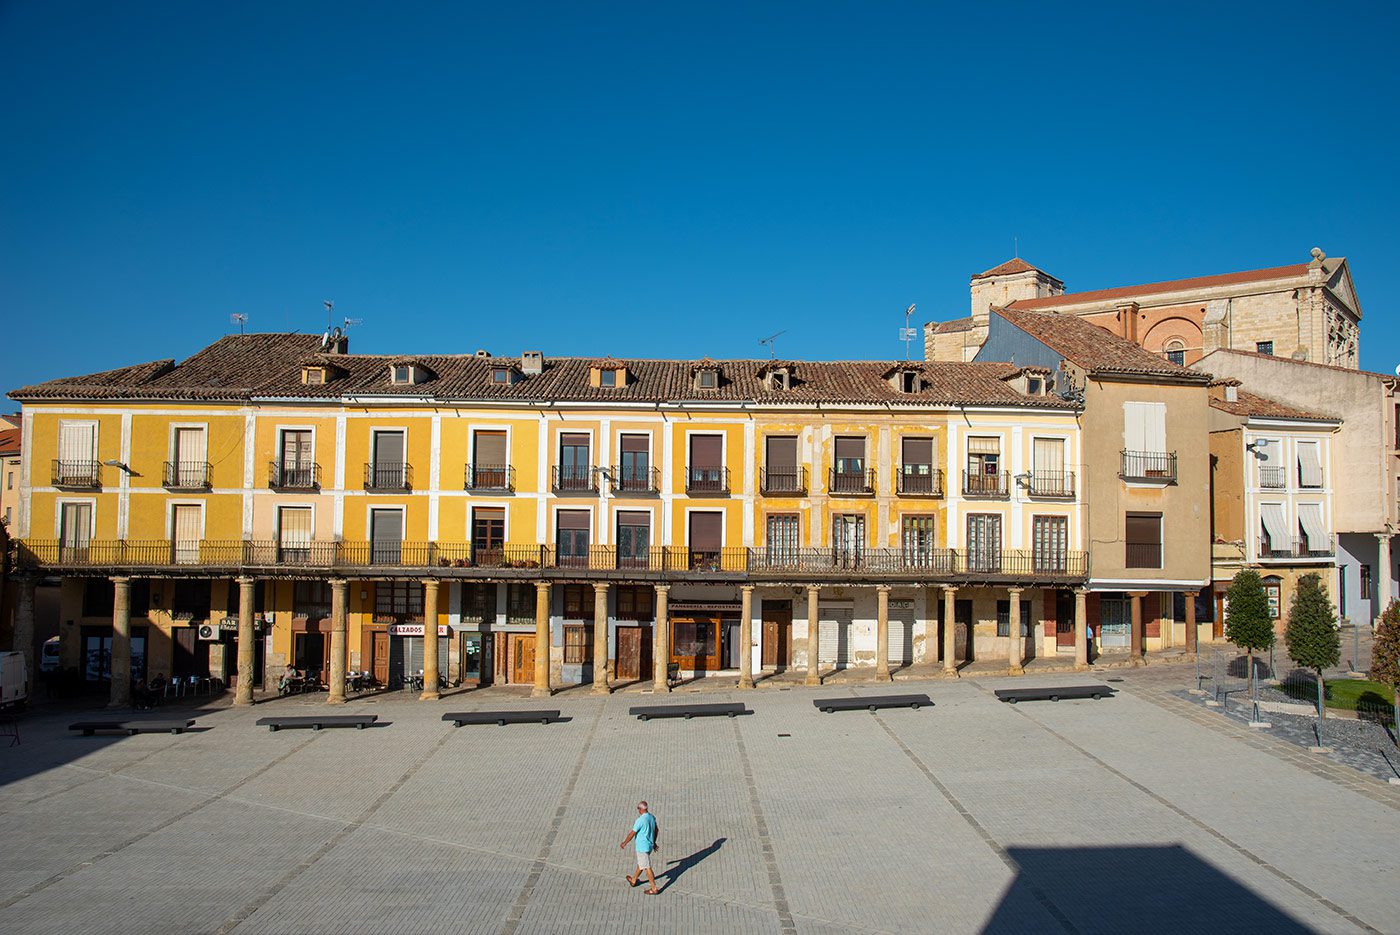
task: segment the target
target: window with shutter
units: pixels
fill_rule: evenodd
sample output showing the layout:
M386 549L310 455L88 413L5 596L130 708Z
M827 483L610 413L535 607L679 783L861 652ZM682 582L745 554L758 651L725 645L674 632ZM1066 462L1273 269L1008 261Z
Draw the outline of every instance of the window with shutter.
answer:
M589 551L591 514L585 510L559 510L556 514L556 538L558 561L561 567L573 566L578 567L587 565Z
M718 569L722 543L723 514L719 512L691 512L688 521L688 541L692 568Z
M1297 447L1299 486L1303 488L1315 489L1323 486L1323 475L1319 452L1319 444L1315 442L1299 442Z
M768 436L765 441L764 490L770 492L798 492L801 488L801 479L797 459L797 436Z
M507 450L507 432L487 429L473 432L472 459L472 487L480 489L506 489L510 486L508 482L509 464Z
M371 539L371 563L376 564L387 564L396 565L401 563L404 525L404 515L402 509L375 509L370 511Z
M723 467L723 436L714 434L691 435L689 439L690 455L687 486L691 492L721 492L725 490Z
M591 488L592 476L592 466L590 458L590 436L582 433L561 433L560 438L560 461L557 487L562 490L587 490Z
M1001 563L1001 516L997 514L968 514L967 519L967 542L966 546L968 570L985 573L995 573L1000 571Z
M1068 518L1063 516L1034 516L1032 532L1033 552L1033 564L1037 572L1065 572L1067 564L1067 540Z
M175 486L183 488L202 488L207 482L207 447L205 430L201 427L182 427L175 430L174 449L172 456L173 478Z
M649 436L642 434L621 434L620 439L620 469L616 482L620 490L650 490L652 486L650 475L649 452Z
M309 561L312 536L312 509L308 507L280 507L278 511L279 541L279 560L284 563L295 563Z
M1162 568L1161 513L1128 513L1125 517L1125 568Z
M501 507L472 507L472 517L471 538L473 561L480 565L499 565L504 557L505 535L505 509Z
M767 562L771 565L796 565L799 553L799 516L795 514L769 514L766 520L765 552Z
M617 555L619 567L644 568L649 566L650 534L650 514L642 511L619 511L616 516L617 530Z

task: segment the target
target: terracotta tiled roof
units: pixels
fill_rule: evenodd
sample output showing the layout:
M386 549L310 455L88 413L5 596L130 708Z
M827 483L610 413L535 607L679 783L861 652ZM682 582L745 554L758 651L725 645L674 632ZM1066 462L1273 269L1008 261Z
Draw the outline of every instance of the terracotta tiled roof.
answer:
M543 372L505 384L492 383L491 371L505 360L464 355L424 355L413 358L432 372L432 379L412 385L389 384L385 355L311 354L319 345L318 335L253 334L223 338L179 364L150 370L149 365L85 377L65 378L13 391L14 398L243 400L254 397L336 399L346 396L429 397L446 401L481 400L639 402L665 402L695 399L760 402L765 404L872 403L895 405L979 405L1074 408L1058 399L1025 396L1002 382L1003 375L1016 369L1008 363L964 363L912 362L924 376L919 393L902 393L882 376L901 361L803 361L796 364L804 379L790 390L769 390L761 374L772 363L765 359L707 361L726 375L719 388L701 393L694 389L693 371L699 362L687 360L621 359L631 376L624 387L593 388L588 380L593 358L545 358ZM302 364L320 361L329 366L325 385L302 385ZM147 374L145 378L114 380L114 373Z
M972 317L960 318L940 323L934 326L933 330L934 334L966 332L972 328L974 321Z
M1060 314L1025 311L1018 308L994 309L990 313L1000 316L1053 350L1072 363L1092 373L1149 374L1192 382L1208 383L1209 376L1174 364L1080 317Z
M22 445L20 428L7 428L0 430L0 457L8 457L15 456L21 453Z
M1297 408L1274 399L1258 395L1241 389L1237 391L1237 401L1229 401L1223 398L1217 398L1213 387L1210 406L1219 410L1243 417L1277 418L1309 421L1340 422L1338 417L1320 414Z
M1136 285L1014 301L1012 307L1029 310L1059 307L1080 304L1091 304L1150 295L1305 276L1308 269L1307 263L1270 268ZM1326 261L1330 269L1345 258L1333 258Z
M1048 276L1044 271L1026 262L1020 258L1016 257L997 266L972 276L973 280L1000 275L1005 275L1028 272L1038 272Z

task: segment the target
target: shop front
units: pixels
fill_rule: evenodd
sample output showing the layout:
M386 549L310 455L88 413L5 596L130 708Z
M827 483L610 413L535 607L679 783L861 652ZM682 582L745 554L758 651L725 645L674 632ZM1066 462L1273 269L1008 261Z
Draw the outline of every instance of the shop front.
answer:
M422 675L424 666L425 625L421 622L389 624L386 629L388 644L387 681L388 687L400 687ZM449 673L450 640L451 632L447 625L437 625L437 637L438 671L442 675Z
M698 676L711 672L739 669L740 605L736 602L715 602L677 601L672 603L670 611L671 643L671 663L677 666L682 673L692 673Z

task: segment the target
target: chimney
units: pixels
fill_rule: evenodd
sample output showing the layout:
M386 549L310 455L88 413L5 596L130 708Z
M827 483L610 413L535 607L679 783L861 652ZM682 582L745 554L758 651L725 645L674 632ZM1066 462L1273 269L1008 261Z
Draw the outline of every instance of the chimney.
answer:
M1228 402L1238 402L1238 385L1232 383L1225 386L1225 400Z
M323 338L323 352L336 355L348 355L348 336L337 326L326 333Z
M521 356L521 372L526 375L538 375L542 373L544 362L542 351L524 351Z

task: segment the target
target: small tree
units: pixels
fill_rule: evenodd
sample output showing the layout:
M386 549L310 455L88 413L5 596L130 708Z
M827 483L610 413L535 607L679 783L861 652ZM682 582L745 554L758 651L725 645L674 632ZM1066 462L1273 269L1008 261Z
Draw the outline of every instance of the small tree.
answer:
M1391 688L1394 700L1393 711L1396 721L1397 743L1400 743L1400 601L1392 601L1381 616L1373 641L1371 666L1369 672L1370 678Z
M1273 623L1270 617L1268 598L1259 575L1256 571L1247 569L1236 573L1227 592L1226 621L1225 635L1231 642L1245 650L1248 658L1250 689L1253 693L1255 675L1254 654L1273 645L1274 641Z
M1325 696L1322 670L1336 665L1340 657L1340 636L1337 628L1335 611L1318 574L1308 573L1299 578L1289 613L1285 639L1289 655L1298 665L1315 671L1317 683L1319 720L1325 718ZM1322 730L1319 726L1319 744Z

